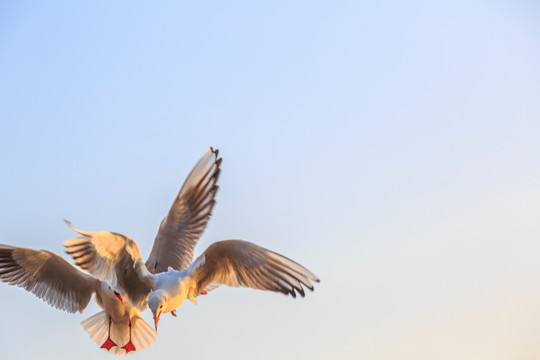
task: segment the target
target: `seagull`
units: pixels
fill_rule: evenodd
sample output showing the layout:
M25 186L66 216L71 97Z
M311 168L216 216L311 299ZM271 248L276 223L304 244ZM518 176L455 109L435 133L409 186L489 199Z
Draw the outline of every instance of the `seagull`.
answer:
M214 204L221 161L216 150L210 148L197 163L185 181L168 214L161 223L150 254L146 262L143 261L137 244L133 239L118 233L102 231L93 232L76 229L69 222L65 223L82 236L65 241L66 252L72 256L77 265L97 278L111 282L141 311L149 307L153 314L156 331L161 314L169 313L177 317L176 310L187 298L196 305L196 297L206 294L221 285L273 291L296 297L297 293L304 297L305 293L304 287L314 291L313 282L319 282L318 277L298 263L284 256L253 243L241 240L226 240L213 243L194 261L194 249L209 219Z
M84 320L81 324L93 340L97 342L100 347L113 354L124 354L134 351L140 351L151 345L157 337L156 331L139 316L139 312L105 281L101 281L78 269L62 257L52 252L43 250L37 250L0 244L0 280L9 284L21 287L37 296L53 307L71 313L82 312L87 306L93 293L96 303L104 310Z

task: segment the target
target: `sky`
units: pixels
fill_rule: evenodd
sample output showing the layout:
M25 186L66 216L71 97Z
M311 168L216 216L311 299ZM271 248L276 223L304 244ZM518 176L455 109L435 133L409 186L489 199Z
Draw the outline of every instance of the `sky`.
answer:
M491 359L540 359L540 163L540 7L535 1L314 1L157 2L121 1L70 2L66 1L2 1L0 7L0 243L63 253L62 242L75 235L61 221L68 218L79 229L116 231L136 239L144 256L149 254L156 231L192 166L210 145L220 150L223 162L214 214L195 251L198 255L215 240L246 239L298 261L322 279L302 300L262 291L221 287L194 304L186 303L178 309L178 318L162 316L157 343L135 356L140 359L172 358L227 359ZM23 289L0 284L2 358L83 359L111 359L85 333L79 322L100 310L92 301L83 314L72 315L52 308ZM142 315L151 322L149 310Z

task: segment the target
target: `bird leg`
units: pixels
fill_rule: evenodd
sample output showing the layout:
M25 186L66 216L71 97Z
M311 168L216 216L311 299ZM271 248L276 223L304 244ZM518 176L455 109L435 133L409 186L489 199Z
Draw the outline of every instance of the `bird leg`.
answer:
M171 314L175 317L177 317L176 309L175 309L171 311Z
M122 347L122 348L126 350L126 353L128 353L131 351L136 351L136 349L133 343L132 344L131 335L132 326L131 319L129 321L129 335L130 333L129 341L126 345Z
M110 316L109 319L108 337L106 341L105 341L101 347L102 348L107 349L105 350L110 351L111 348L115 346L117 346L117 344L112 341L110 337L110 332L112 320Z

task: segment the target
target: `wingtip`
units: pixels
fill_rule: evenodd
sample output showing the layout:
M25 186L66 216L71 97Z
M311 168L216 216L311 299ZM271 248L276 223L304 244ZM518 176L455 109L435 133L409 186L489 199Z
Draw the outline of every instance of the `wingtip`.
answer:
M78 229L74 228L74 227L70 221L65 219L63 219L64 222L67 227L76 232L80 233L80 231Z
M80 235L87 236L92 236L92 232L81 230L74 227L71 223L71 222L65 219L63 219L63 220L66 225L67 226L74 231L80 234Z
M222 158L219 157L219 149L215 149L212 147L210 147L210 151L214 154L215 160L215 165L216 163L219 168L220 163L221 165Z

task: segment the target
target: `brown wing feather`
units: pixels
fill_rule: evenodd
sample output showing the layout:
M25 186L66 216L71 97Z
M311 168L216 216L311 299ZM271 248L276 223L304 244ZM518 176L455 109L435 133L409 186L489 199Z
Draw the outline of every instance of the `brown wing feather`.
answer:
M93 232L80 230L72 227L70 223L66 222L72 229L80 233L82 237L73 238L63 242L67 252L75 261L76 265L89 273L93 276L109 283L119 291L128 296L130 302L140 310L146 309L146 298L151 289L150 285L138 277L134 269L134 260L141 258L140 252L137 243L127 236L118 233L102 232Z
M279 254L252 243L240 240L228 240L214 243L197 259L189 270L189 274L196 282L195 294L199 294L209 287L214 287L218 284L236 287L245 287L278 292L295 297L298 292L302 297L305 295L304 286L313 291L312 281L319 282L318 278L303 266Z
M199 161L188 176L167 215L162 222L146 264L147 269L153 274L167 271L169 267L181 271L190 265L194 256L194 249L210 218L215 201L215 196L218 189L217 181L220 173L220 166L222 159L218 157L219 150L210 148Z
M9 284L21 287L32 293L54 307L72 313L83 310L87 306L92 294L99 288L100 281L78 270L63 258L58 255L48 251L41 251L4 245L0 245L0 280Z

